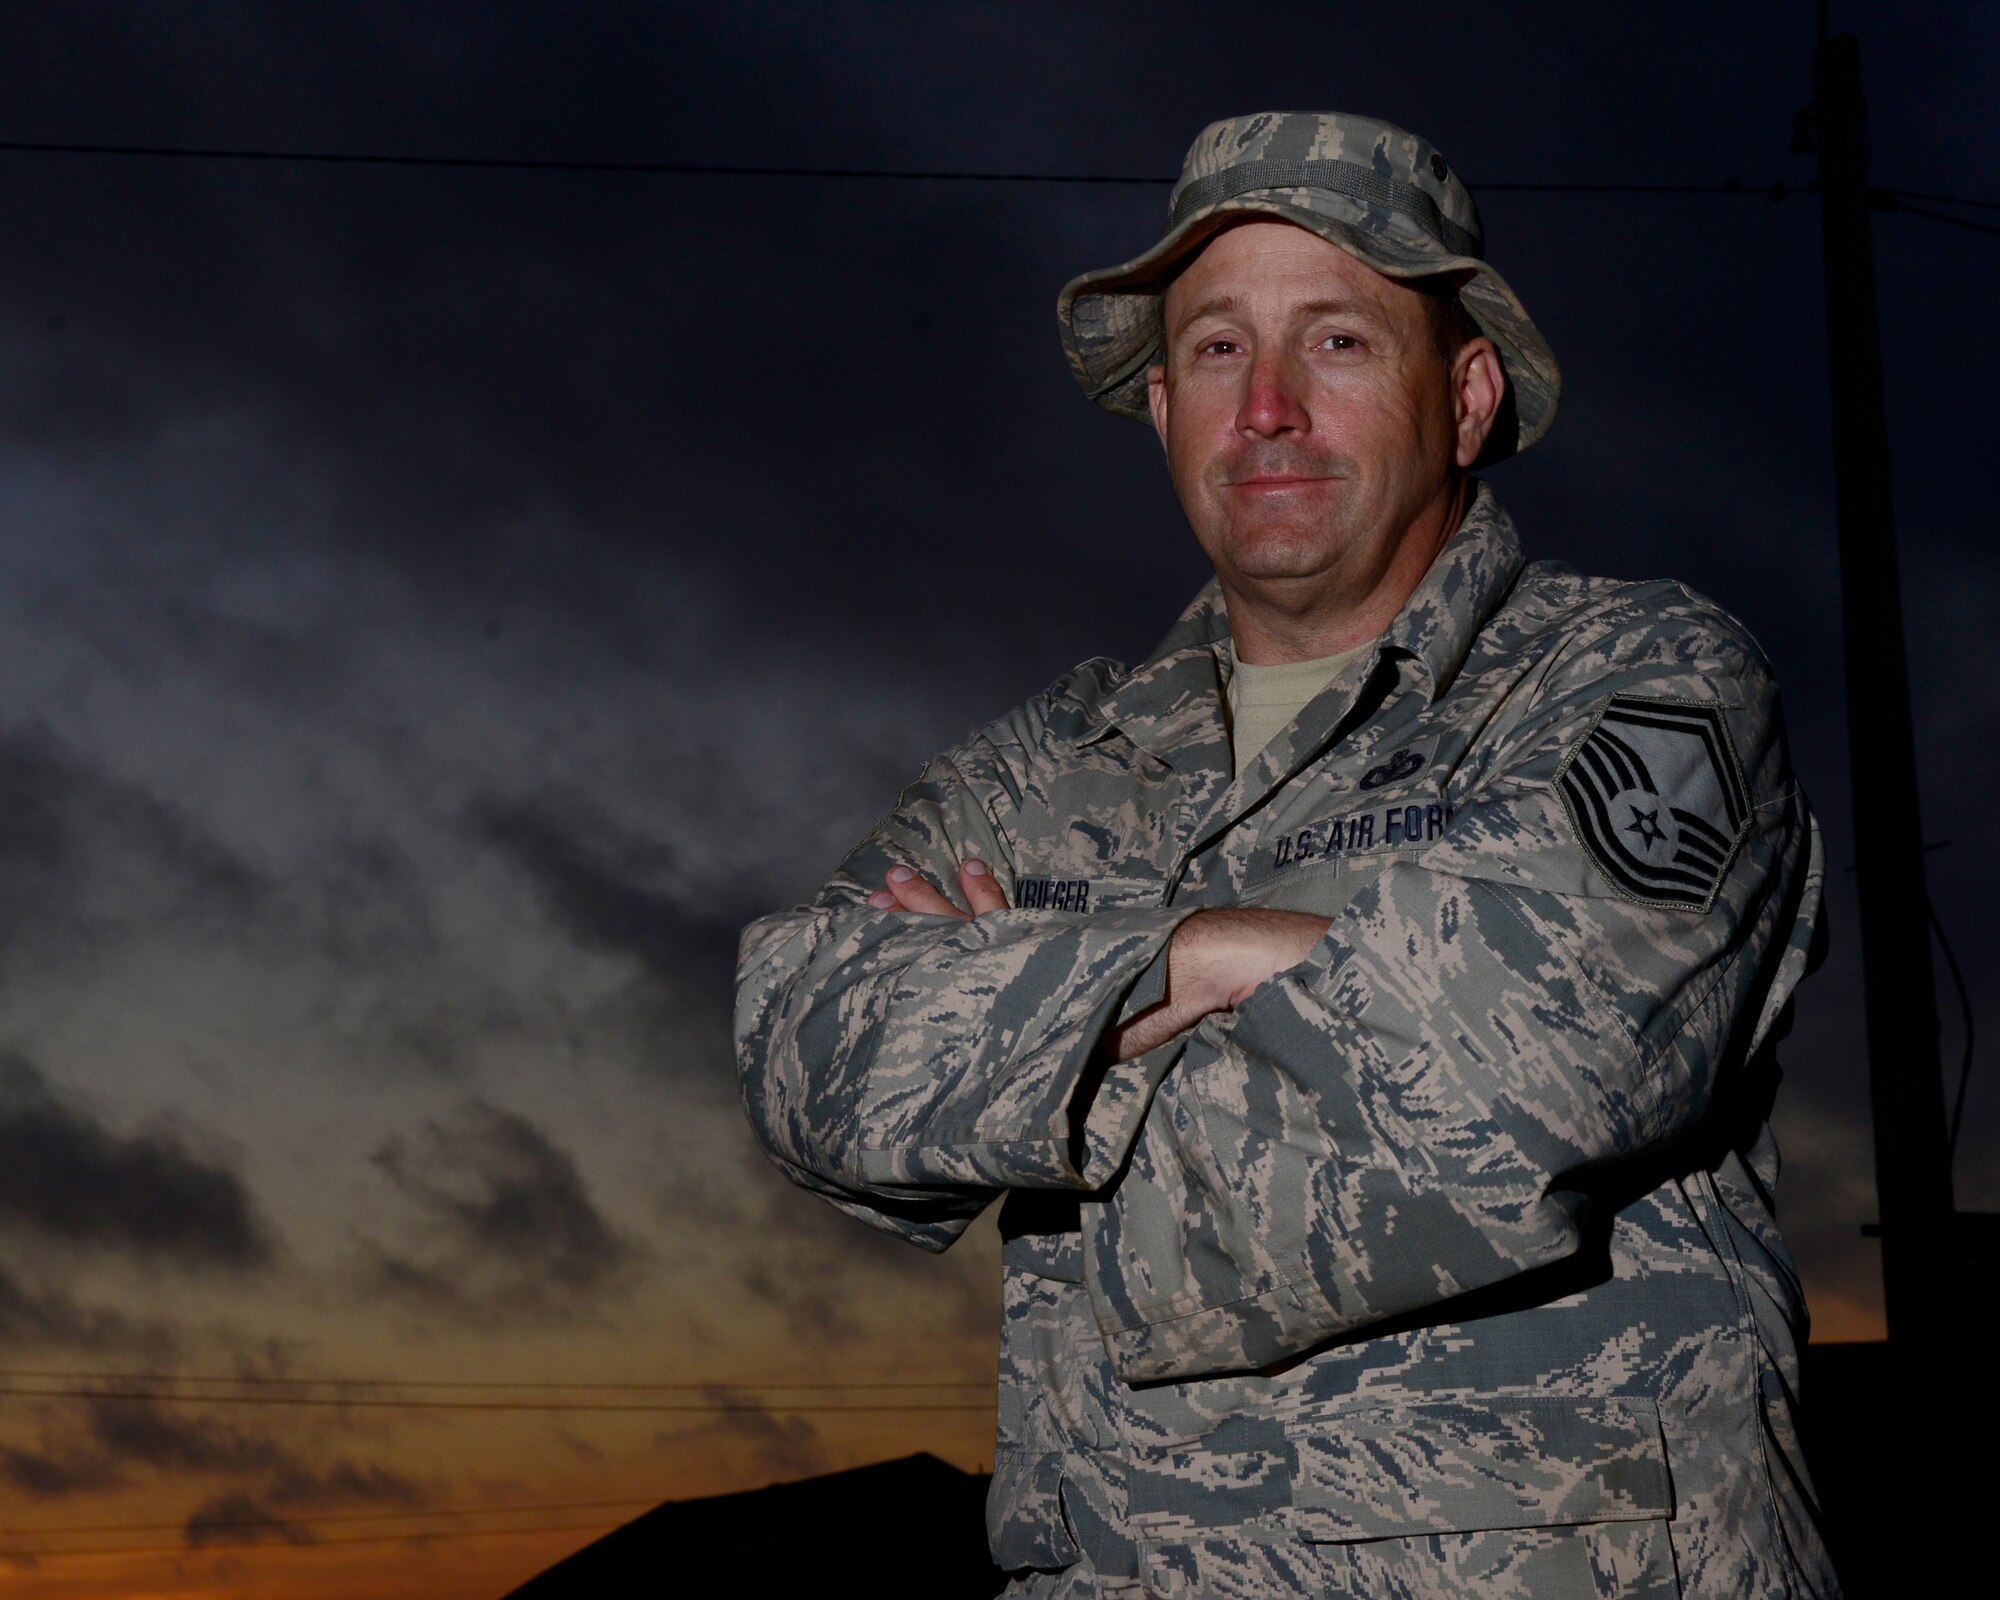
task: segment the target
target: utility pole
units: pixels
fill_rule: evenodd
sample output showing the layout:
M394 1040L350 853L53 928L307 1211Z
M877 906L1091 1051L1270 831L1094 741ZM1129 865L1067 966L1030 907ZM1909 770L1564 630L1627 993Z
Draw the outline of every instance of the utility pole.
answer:
M1950 1174L1902 610L1893 512L1872 242L1863 92L1857 39L1851 34L1825 36L1824 9L1816 62L1815 127L1824 251L1850 756L1872 1113L1886 1317L1891 1338L1906 1351L1938 1345L1953 1327L1953 1290L1962 1277Z

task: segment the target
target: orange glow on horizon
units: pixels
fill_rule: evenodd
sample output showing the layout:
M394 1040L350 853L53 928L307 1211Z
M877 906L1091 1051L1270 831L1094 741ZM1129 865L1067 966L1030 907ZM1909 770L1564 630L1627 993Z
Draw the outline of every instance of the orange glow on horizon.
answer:
M1880 1341L1886 1337L1886 1324L1879 1304L1857 1300L1849 1296L1832 1292L1819 1292L1809 1296L1812 1321L1812 1343L1844 1343Z
M163 1483L110 1496L85 1495L72 1502L10 1500L0 1511L0 1591L10 1600L348 1600L496 1600L563 1558L664 1502L739 1492L811 1473L772 1471L724 1450L705 1434L635 1438L614 1423L597 1431L598 1459L561 1458L557 1441L528 1427L455 1439L460 1477L514 1485L487 1510L475 1511L480 1495L461 1493L440 1510L299 1512L298 1522L310 1542L292 1543L276 1532L260 1542L190 1550L176 1540L187 1509L183 1485ZM959 1414L841 1418L851 1426L817 1442L821 1464L830 1471L927 1450L968 1471L990 1464L994 1419L989 1408ZM438 1465L435 1439L426 1466Z
M10 1600L222 1600L252 1596L289 1600L495 1600L619 1524L613 1520L589 1527L341 1544L336 1539L301 1547L278 1543L204 1552L161 1547L117 1553L70 1554L46 1559L35 1569L8 1568L3 1586Z

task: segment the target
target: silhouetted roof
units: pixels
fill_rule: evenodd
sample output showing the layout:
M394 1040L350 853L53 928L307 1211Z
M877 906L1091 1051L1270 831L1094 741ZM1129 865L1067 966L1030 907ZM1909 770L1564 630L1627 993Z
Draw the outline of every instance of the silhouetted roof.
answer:
M685 1572L689 1586L708 1585L702 1569L714 1569L734 1593L784 1592L780 1585L821 1586L835 1569L854 1574L871 1600L990 1600L1004 1581L987 1554L983 1509L989 1476L963 1472L926 1452L899 1459L734 1494L664 1503L578 1551L512 1591L504 1600L603 1600L631 1589L635 1575L649 1574L647 1593L679 1587L672 1575Z

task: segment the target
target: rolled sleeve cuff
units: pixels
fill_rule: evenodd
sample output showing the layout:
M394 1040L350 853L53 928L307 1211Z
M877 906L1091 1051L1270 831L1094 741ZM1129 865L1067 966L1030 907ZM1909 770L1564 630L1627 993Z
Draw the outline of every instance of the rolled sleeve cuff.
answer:
M1175 1039L1132 1061L1113 1063L1104 1044L1107 1032L1165 996L1168 946L1174 930L1189 912L1154 907L1064 917L1032 961L1045 962L1054 981L1042 988L1025 967L1018 975L1034 988L1035 1021L1013 1028L987 1020L964 1036L981 1042L1010 1041L988 1058L948 1067L938 1061L876 1060L867 1093L885 1108L916 1092L911 1082L918 1074L951 1087L929 1095L922 1117L864 1116L855 1175L864 1185L1096 1188L1112 1179L1136 1136L1156 1088L1185 1043ZM987 988L988 1003L996 1013L1019 1005L1009 984ZM1000 913L995 918L1034 915L1040 923L1048 914Z

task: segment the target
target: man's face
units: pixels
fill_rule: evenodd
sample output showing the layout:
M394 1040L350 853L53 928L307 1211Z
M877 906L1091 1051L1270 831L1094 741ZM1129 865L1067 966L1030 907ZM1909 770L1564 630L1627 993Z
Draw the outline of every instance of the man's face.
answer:
M1180 502L1232 599L1246 590L1303 610L1322 597L1372 594L1408 534L1421 538L1431 523L1447 523L1459 469L1475 459L1489 419L1466 415L1466 368L1483 350L1490 383L1500 381L1489 343L1476 340L1449 365L1441 358L1423 295L1369 268L1311 232L1284 222L1239 223L1213 238L1168 288L1163 302L1165 366L1150 373L1150 404Z

